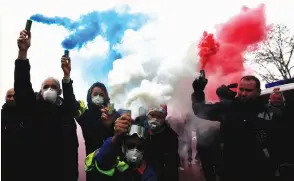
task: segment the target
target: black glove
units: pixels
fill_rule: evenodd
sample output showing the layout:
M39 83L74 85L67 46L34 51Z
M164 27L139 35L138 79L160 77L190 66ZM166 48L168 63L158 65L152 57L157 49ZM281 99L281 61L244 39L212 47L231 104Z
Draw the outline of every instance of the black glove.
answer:
M194 80L192 85L195 92L200 91L204 91L205 88L208 82L208 80L206 79L204 70L202 70L201 69L199 78L197 78Z
M216 94L218 95L219 99L231 100L236 97L237 93L229 89L231 88L235 88L239 85L237 84L231 84L227 86L223 85L218 88L217 87Z
M197 78L194 80L192 85L195 92L199 91L203 91L205 88L208 82L209 81L205 78L200 77L198 78Z

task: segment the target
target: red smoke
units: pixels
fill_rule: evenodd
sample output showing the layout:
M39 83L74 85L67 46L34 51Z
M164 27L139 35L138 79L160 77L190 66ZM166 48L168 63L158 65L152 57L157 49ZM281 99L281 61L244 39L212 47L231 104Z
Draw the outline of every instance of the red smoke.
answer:
M265 12L265 5L260 5L259 7L251 9L244 7L241 10L240 14L233 17L227 22L218 26L216 34L216 42L214 39L213 35L205 32L201 41L198 47L200 49L199 53L201 60L202 68L205 69L209 82L206 88L206 95L209 101L217 101L216 88L223 84L227 85L231 83L235 83L239 81L244 72L243 59L244 52L251 46L253 46L266 39L267 31Z
M217 43L215 39L213 34L209 34L205 31L198 46L199 50L199 55L201 58L201 69L204 69L211 56L216 54L218 52L219 48L219 43Z

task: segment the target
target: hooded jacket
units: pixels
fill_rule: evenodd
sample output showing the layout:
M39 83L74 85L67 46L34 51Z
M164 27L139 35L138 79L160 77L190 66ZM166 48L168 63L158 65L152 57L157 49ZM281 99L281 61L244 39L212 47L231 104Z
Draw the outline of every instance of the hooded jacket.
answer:
M81 127L83 134L85 142L86 149L86 153L89 154L91 153L102 145L104 140L109 137L113 135L113 126L107 127L102 123L101 116L101 112L99 108L94 104L93 104L91 99L91 95L93 88L98 87L102 89L106 94L108 98L108 93L104 84L97 82L92 85L89 89L87 95L87 103L88 107L85 111L77 120ZM115 121L116 117L115 115L113 121ZM104 104L107 105L107 102Z
M103 123L101 119L101 112L99 108L94 104L93 104L91 99L91 95L93 88L97 87L101 88L105 92L107 96L105 104L105 107L109 101L108 97L108 93L106 88L105 85L99 82L95 82L89 89L87 95L87 99L88 109L86 109L84 113L77 119L77 121L81 127L83 135L85 141L86 155L87 155L93 152L98 148L100 148L103 143L108 137L113 136L114 133L113 126L108 127L104 124ZM97 175L94 174L90 172L87 172L87 181L93 181L97 180ZM114 111L113 116L113 124L114 122L118 116L116 112L117 111Z

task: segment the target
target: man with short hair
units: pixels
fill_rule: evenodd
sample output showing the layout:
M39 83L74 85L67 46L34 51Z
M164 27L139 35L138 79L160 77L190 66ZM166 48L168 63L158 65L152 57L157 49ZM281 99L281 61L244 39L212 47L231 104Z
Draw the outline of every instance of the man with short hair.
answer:
M15 93L13 87L6 92L5 101L6 101L2 107L1 112L2 117L1 119L1 123L2 127L1 128L3 132L7 127L7 124L10 123L15 123L15 121L10 120L13 119L15 112L15 98L14 100Z
M17 41L19 52L17 60L15 60L14 82L15 98L17 105L17 110L20 115L30 123L31 127L30 135L31 137L30 144L27 144L31 151L29 154L23 154L19 149L17 157L24 157L28 158L26 167L19 168L18 163L15 163L16 174L21 170L25 170L24 180L35 180L50 181L54 180L75 181L78 179L77 166L77 149L76 145L70 146L77 141L74 118L79 109L79 105L76 100L73 90L72 81L70 77L71 69L71 61L69 57L65 56L61 56L61 66L64 76L62 82L62 90L58 80L51 77L47 78L43 83L39 92L35 93L32 87L30 71L31 66L27 54L28 50L31 44L31 33L23 29ZM63 99L61 96L63 91Z
M242 77L239 83L238 92L237 97L242 100L245 101L251 100L257 98L261 93L260 83L259 79L254 76L250 75Z
M23 178L23 170L20 170L17 175L15 172L15 163L19 162L18 166L25 167L25 163L27 160L23 157L16 157L20 149L24 155L28 153L27 144L28 139L27 137L29 132L28 128L28 124L22 116L17 110L14 97L15 97L15 93L13 87L7 91L5 98L6 101L2 107L1 112L1 124L2 136L1 141L2 149L2 176L3 180L10 181L15 181L19 180Z
M192 105L194 113L200 118L215 121L219 121L221 124L221 134L223 135L224 143L224 179L229 181L268 180L272 178L272 170L266 165L268 157L267 149L263 147L262 143L264 135L259 133L263 130L267 129L268 121L274 118L275 112L271 112L265 104L260 96L261 91L260 86L260 81L254 76L243 76L239 83L237 97L227 102L218 102L214 104L204 104L204 89L207 83L207 79L204 77L200 77L193 82L194 91L192 95ZM264 115L272 115L266 118Z
M13 88L9 89L6 93L6 98L5 96L6 103L10 104L15 102L14 95L15 97L15 92Z

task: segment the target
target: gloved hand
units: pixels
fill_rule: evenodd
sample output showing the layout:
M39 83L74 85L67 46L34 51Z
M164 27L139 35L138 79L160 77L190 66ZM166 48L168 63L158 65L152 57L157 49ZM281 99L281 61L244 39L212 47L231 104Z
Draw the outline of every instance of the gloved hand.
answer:
M230 100L236 97L237 93L229 89L231 88L235 88L239 85L235 83L236 84L231 84L227 86L223 85L221 85L218 89L217 87L216 94L218 95L219 99L223 99Z
M197 78L194 80L192 85L195 92L200 91L204 91L205 88L208 82L208 80L206 79L204 71L203 70L203 75L201 76L198 77L200 78Z

